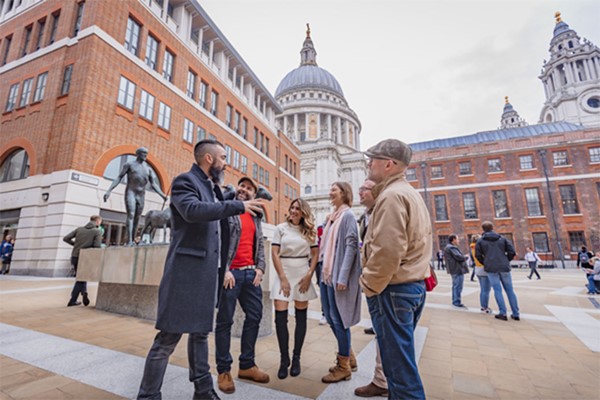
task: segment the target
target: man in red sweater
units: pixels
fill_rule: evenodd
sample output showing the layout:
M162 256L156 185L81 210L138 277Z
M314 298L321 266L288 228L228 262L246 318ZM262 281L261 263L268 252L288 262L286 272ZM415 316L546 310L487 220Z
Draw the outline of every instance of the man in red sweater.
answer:
M235 392L235 387L231 374L232 357L230 353L230 346L231 328L238 299L245 315L241 341L238 378L250 380L261 383L269 383L269 375L259 369L255 363L255 346L258 335L260 321L262 317L262 290L260 286L265 268L264 248L261 221L262 215L258 214L253 218L248 212L237 216L229 217L230 243L227 260L226 268L217 316L215 333L216 357L218 376L218 386L221 391L229 394ZM242 177L238 183L235 196L237 200L245 201L254 199L258 188L255 182L248 177Z

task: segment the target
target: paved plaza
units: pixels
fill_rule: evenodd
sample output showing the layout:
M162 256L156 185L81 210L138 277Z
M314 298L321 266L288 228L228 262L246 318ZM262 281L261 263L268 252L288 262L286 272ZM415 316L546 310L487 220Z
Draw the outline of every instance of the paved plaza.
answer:
M512 399L600 399L600 296L586 296L584 273L578 270L541 270L542 280L527 280L528 269L513 270L513 278L521 309L521 321L501 321L478 311L478 283L466 280L463 299L469 310L457 310L451 307L451 278L443 272L439 274L440 284L427 298L427 304L417 331L417 352L419 367L428 399L464 399L487 398ZM0 399L111 399L134 398L139 386L145 357L156 332L151 321L99 311L94 308L97 285L90 282L91 307L66 307L74 279L12 276L0 276ZM359 368L350 381L329 385L323 384L320 379L334 362L336 345L329 327L318 325L320 303L314 301L310 308L307 337L302 358L302 375L280 381L276 375L280 359L275 335L259 338L257 346L257 364L271 375L269 384L257 384L236 380L236 392L232 395L221 394L222 399L352 399L354 388L368 383L372 376L375 354L374 337L363 333L364 327L370 326L366 304L363 300L363 321L352 329L352 346L358 357ZM186 340L182 340L172 357L163 388L163 399L190 399L194 390L187 373ZM234 360L239 354L239 339L233 339L232 347ZM215 379L213 340L211 336L210 359ZM233 376L237 377L237 362L234 362ZM492 295L490 305L497 311ZM294 319L290 316L290 329Z

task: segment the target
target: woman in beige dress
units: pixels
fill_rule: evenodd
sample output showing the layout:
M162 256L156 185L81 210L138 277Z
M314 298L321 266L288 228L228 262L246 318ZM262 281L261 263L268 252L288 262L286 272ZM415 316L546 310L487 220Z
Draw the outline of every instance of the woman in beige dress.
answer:
M281 357L280 367L278 373L279 380L287 377L290 364L289 350L288 313L288 306L290 301L294 301L296 325L294 335L294 346L291 367L289 372L291 376L297 376L301 373L300 356L307 328L307 315L308 301L317 298L316 290L312 284L312 278L317 262L318 255L317 234L310 207L305 200L298 198L291 202L287 221L277 226L274 233L272 248L272 258L276 273L275 281L271 290L271 297L274 301L276 331Z

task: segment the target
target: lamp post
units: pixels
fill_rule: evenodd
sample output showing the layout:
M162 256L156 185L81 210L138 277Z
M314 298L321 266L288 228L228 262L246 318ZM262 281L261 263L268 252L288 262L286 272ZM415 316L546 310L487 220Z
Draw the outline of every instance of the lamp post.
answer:
M562 268L565 269L565 265L561 242L557 226L553 199L550 187L550 182L546 162L546 155L547 153L545 149L539 149L538 152L540 156L541 160L546 181L548 195L550 207L552 221L559 253L560 261L561 259Z

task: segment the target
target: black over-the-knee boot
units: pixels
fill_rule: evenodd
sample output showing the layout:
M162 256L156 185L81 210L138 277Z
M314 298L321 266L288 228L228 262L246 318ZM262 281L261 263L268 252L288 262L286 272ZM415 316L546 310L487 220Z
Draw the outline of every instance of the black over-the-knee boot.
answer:
M290 364L289 351L289 343L288 320L288 310L280 311L275 310L275 319L276 331L280 352L281 361L280 362L280 366L278 372L278 379L285 379L288 374L288 368Z
M302 309L295 308L295 317L296 321L295 334L294 340L295 339L292 362L291 364L290 373L291 376L297 376L301 373L300 358L301 352L304 341L306 335L307 327L307 309Z

